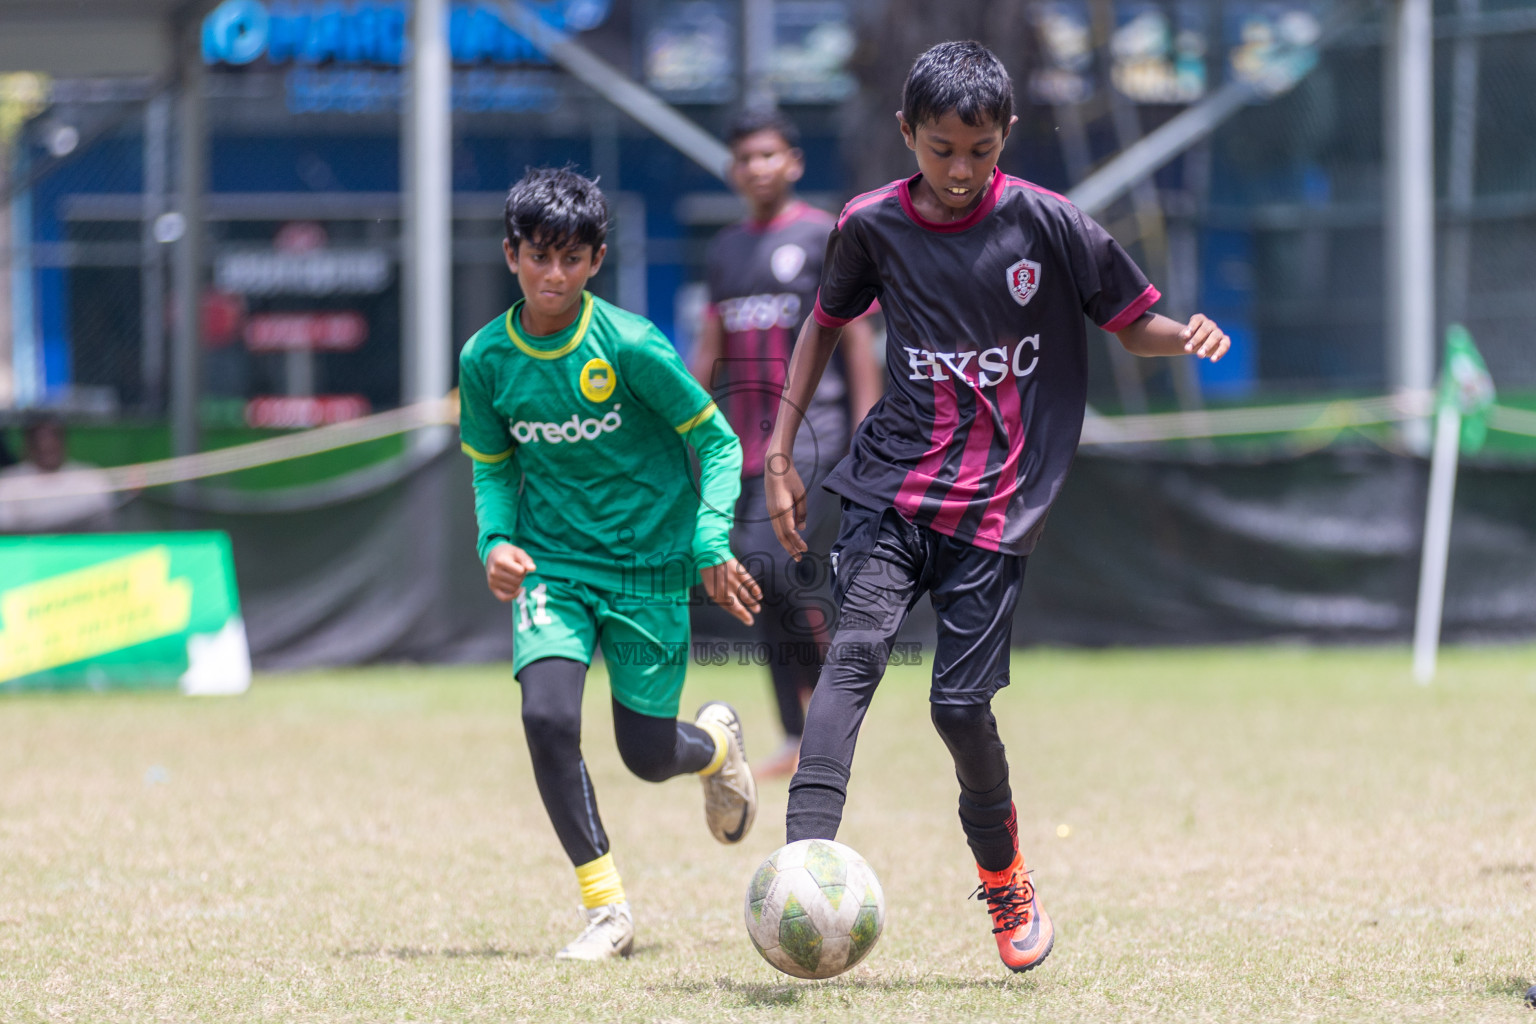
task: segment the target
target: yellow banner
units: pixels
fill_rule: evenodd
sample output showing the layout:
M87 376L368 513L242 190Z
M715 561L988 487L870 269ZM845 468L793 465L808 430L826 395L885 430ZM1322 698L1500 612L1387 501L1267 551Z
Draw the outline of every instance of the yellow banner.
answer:
M191 616L192 582L187 578L170 579L170 548L157 547L20 586L0 594L0 682L102 655L186 630Z

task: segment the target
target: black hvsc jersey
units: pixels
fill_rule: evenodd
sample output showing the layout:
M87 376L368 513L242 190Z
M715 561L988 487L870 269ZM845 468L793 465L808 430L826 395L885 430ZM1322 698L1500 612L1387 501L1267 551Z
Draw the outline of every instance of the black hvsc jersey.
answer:
M831 216L798 200L771 222L738 224L723 229L710 245L707 276L710 304L705 315L719 317L724 333L723 358L712 374L708 386L743 444L743 476L760 476L794 344L815 300L828 235L833 223ZM831 362L812 402L827 414L847 416L841 359ZM846 438L846 424L836 434Z
M909 521L985 549L1021 556L1032 551L1077 449L1086 405L1087 363L1085 315L1111 333L1130 325L1161 297L1136 265L1103 228L1063 197L998 170L977 208L961 221L935 224L916 212L909 191L919 178L900 180L849 201L830 236L814 316L825 327L842 326L878 300L887 321L886 361L891 386L854 435L851 452L828 477L825 487L872 509L893 506Z

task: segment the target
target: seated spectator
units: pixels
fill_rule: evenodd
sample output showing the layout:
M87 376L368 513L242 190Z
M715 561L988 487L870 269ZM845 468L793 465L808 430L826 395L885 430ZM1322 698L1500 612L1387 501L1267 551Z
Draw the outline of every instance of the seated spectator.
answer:
M116 504L108 477L87 464L66 458L66 427L57 416L48 412L29 415L23 424L24 455L21 462L0 468L0 533L36 533L110 529Z

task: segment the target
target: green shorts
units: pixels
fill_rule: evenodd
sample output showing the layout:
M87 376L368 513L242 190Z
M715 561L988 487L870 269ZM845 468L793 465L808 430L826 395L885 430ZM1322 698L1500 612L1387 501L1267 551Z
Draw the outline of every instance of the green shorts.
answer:
M687 597L637 597L595 588L570 580L532 574L528 576L514 605L514 675L537 660L554 657L590 664L595 645L600 645L608 671L613 697L626 707L641 714L658 717L677 717L688 662L691 634Z

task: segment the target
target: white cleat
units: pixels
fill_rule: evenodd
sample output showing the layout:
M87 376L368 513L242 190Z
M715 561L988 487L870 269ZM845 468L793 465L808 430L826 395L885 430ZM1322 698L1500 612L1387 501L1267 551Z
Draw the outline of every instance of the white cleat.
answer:
M701 707L694 723L714 735L724 734L726 741L726 755L718 770L708 775L700 775L704 790L706 820L711 833L720 843L731 844L740 842L752 827L757 807L757 796L755 782L745 755L741 723L733 707L722 702L712 701Z
M557 959L591 961L630 956L633 948L634 928L633 917L628 902L624 901L581 910L587 921L585 929L573 941L556 953Z

